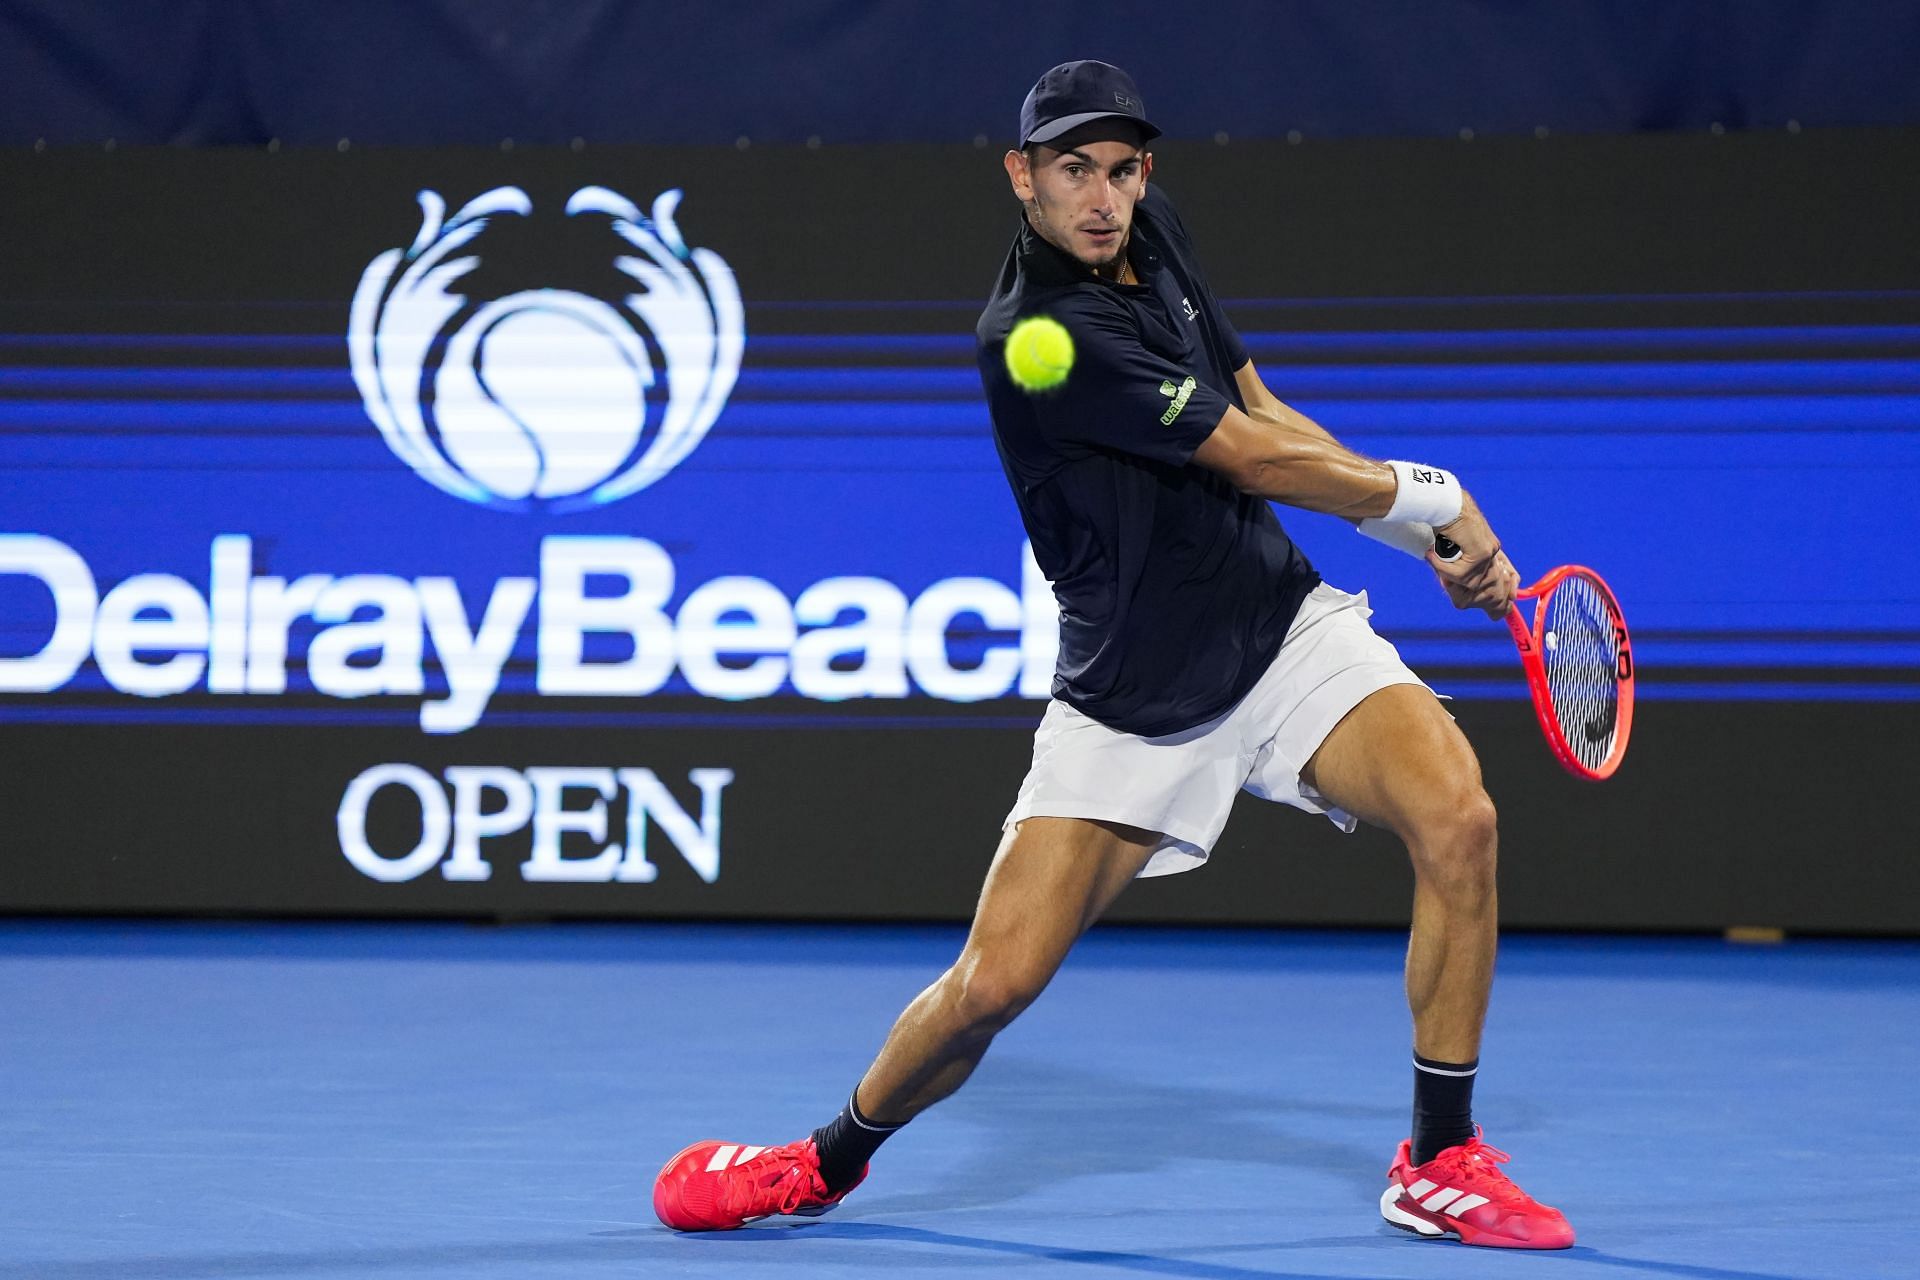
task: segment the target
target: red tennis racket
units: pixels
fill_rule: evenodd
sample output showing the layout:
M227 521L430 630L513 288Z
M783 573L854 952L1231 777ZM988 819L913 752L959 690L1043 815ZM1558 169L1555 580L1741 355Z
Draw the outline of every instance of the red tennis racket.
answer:
M1517 602L1506 618L1523 665L1539 725L1559 764L1576 776L1597 781L1610 777L1618 768L1628 746L1634 701L1634 667L1630 635L1616 598L1598 574L1582 565L1563 565L1517 593L1518 600L1537 600L1530 626ZM1452 542L1437 537L1437 548L1444 559Z

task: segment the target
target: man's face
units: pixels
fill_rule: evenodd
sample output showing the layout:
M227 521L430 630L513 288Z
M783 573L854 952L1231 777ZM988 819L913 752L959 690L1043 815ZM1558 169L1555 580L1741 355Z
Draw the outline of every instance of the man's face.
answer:
M1115 137L1110 129L1102 136L1080 137L1070 134L1051 145L1035 144L1031 160L1023 151L1009 151L1004 161L1014 192L1027 208L1029 220L1038 234L1098 274L1117 274L1127 248L1135 204L1142 195L1152 167L1152 157L1134 136Z

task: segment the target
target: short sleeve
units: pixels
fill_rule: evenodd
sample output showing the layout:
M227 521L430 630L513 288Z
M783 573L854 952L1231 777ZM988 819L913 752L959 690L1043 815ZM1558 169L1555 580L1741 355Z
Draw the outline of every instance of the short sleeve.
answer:
M1250 354L1237 330L1225 313L1224 309L1219 307L1216 302L1213 309L1218 325L1220 337L1228 356L1230 369L1236 374L1250 362Z
M1173 465L1184 465L1218 425L1232 404L1226 397L1165 356L1146 347L1129 317L1117 310L1076 308L1071 314L1055 314L1068 329L1075 344L1075 362L1066 383L1056 391L1033 396L1034 413L1042 433L1059 444L1076 444L1125 453Z

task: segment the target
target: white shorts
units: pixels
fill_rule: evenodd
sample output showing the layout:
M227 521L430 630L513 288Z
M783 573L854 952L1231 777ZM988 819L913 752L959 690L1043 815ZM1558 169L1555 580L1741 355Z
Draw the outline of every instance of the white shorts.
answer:
M1035 736L1033 762L1004 827L1038 815L1103 820L1162 833L1162 841L1139 875L1154 876L1189 870L1205 862L1240 791L1324 815L1349 833L1357 823L1300 780L1299 772L1345 714L1378 689L1401 684L1423 685L1390 643L1371 631L1366 594L1351 595L1322 583L1304 600L1283 644L1268 670L1236 705L1208 722L1173 734L1147 738L1113 729L1056 699L1050 702Z

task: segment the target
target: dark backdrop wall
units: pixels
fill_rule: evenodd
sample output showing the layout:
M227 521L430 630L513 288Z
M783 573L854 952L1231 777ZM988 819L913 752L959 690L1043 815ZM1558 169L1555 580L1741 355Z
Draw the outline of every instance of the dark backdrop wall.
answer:
M1016 218L995 157L962 147L0 154L0 720L7 779L0 910L900 918L964 916L1024 767L1050 664L1051 620L994 458L972 362L971 322ZM1514 925L1920 931L1920 826L1904 791L1920 767L1920 606L1900 518L1920 466L1920 134L1162 146L1158 166L1270 384L1370 454L1433 458L1468 477L1526 570L1585 560L1608 574L1635 625L1643 699L1626 767L1601 787L1560 775L1537 736L1503 628L1449 611L1422 567L1314 516L1286 517L1329 580L1370 590L1378 625L1455 704L1504 813L1504 913ZM1409 883L1390 840L1244 801L1209 869L1131 891L1122 919L1376 924L1404 920Z
M1021 96L1046 67L1075 57L1102 57L1133 69L1156 120L1176 138L1252 138L1533 133L1920 124L1920 8L1905 0L1561 0L1548 4L1489 4L1479 0L1243 0L1183 6L1134 0L1018 6L909 0L743 0L696 4L589 0L333 0L180 0L163 6L10 0L0 7L0 143L123 143L499 144L516 143L791 144L1007 140Z

